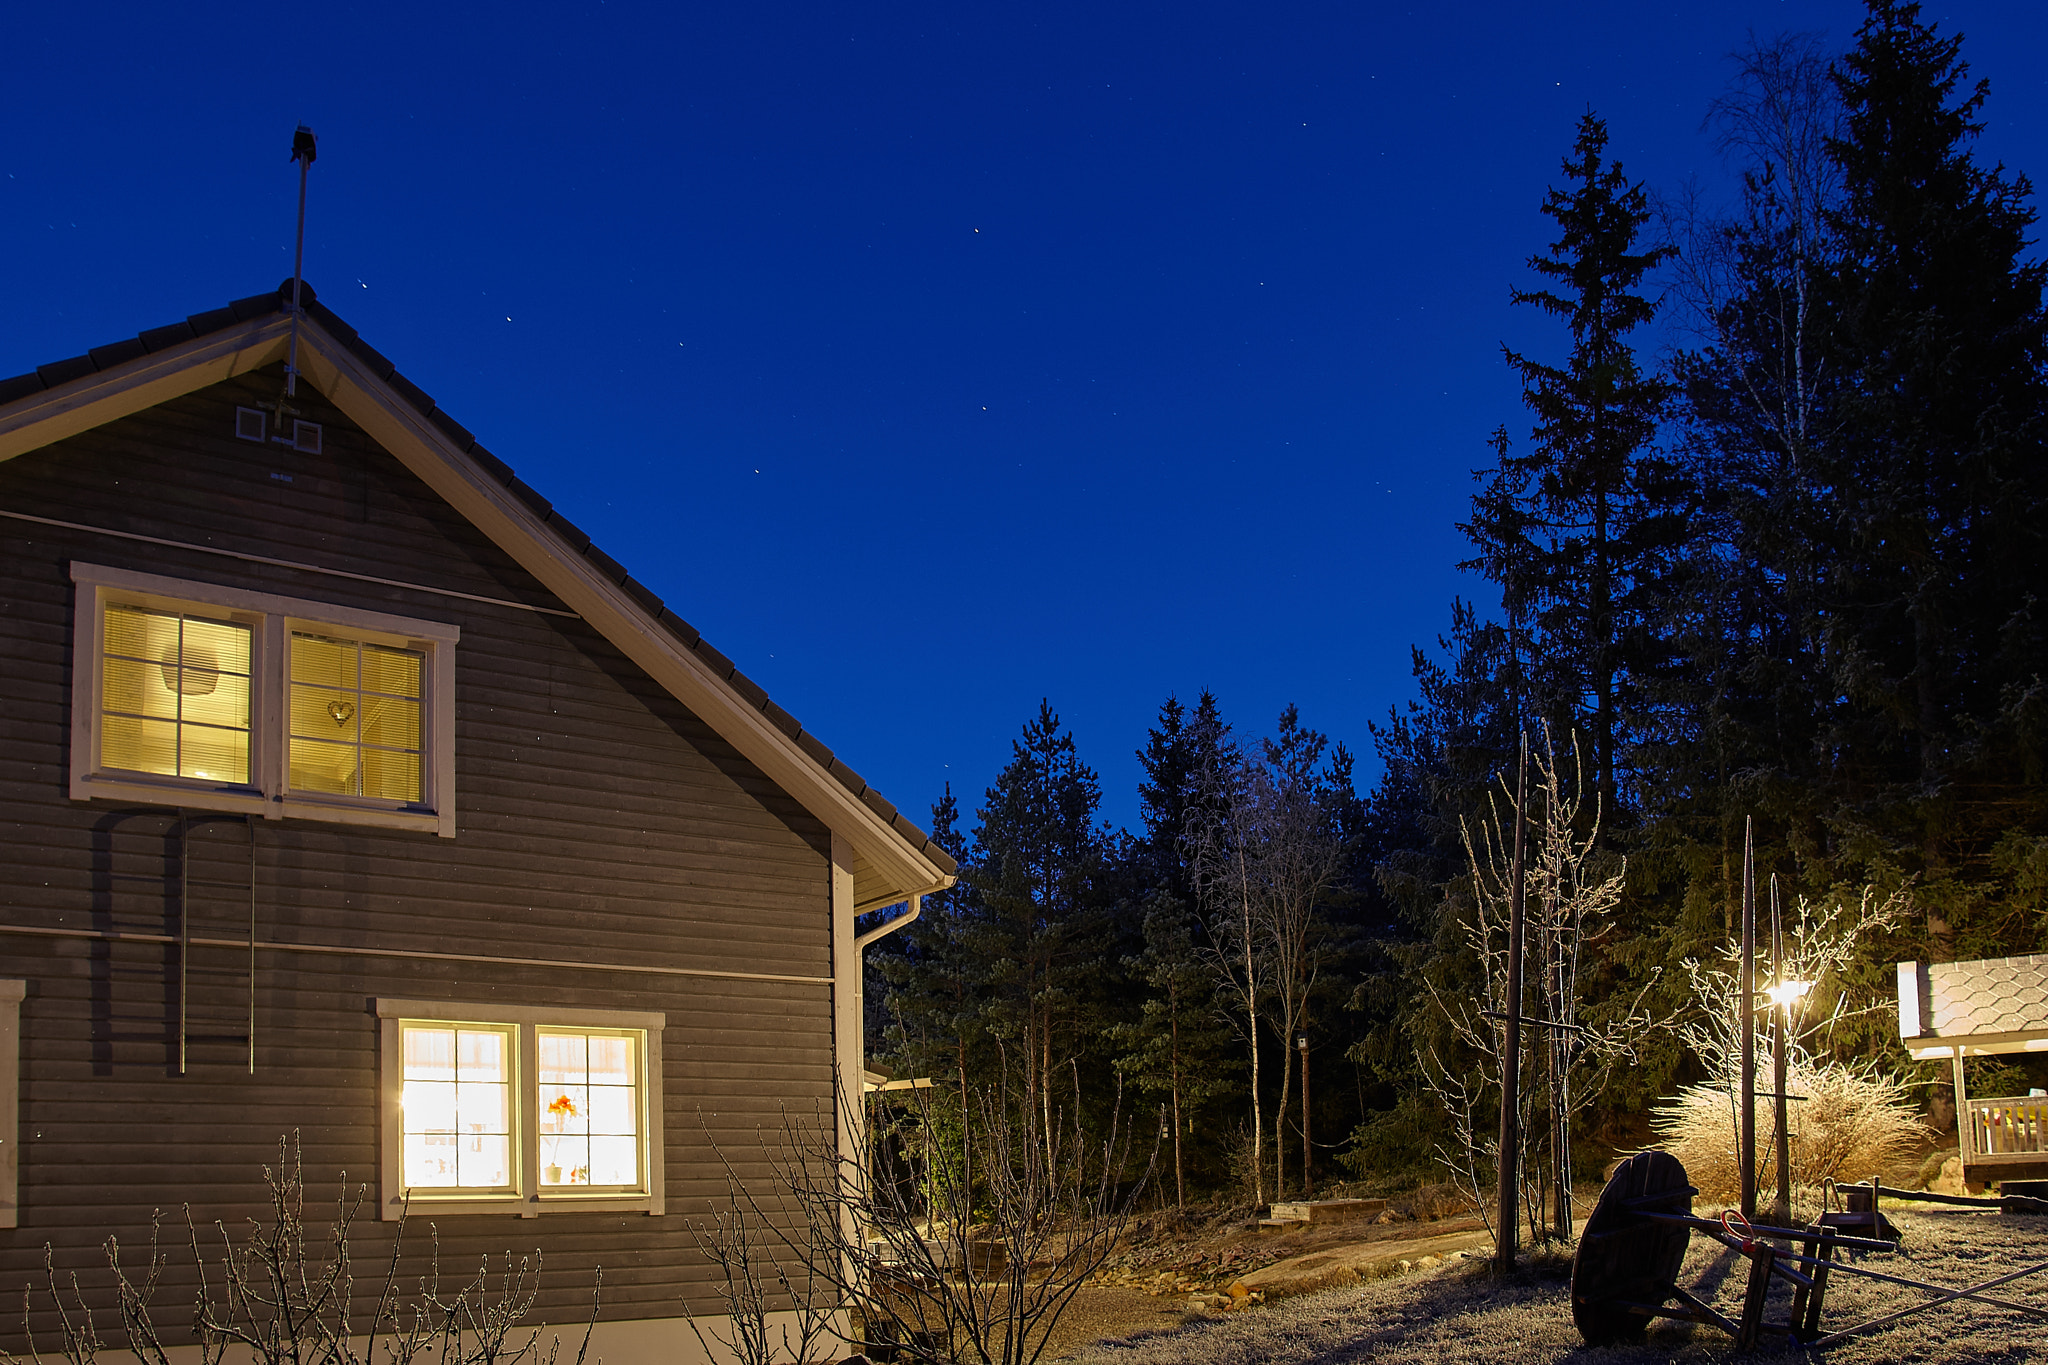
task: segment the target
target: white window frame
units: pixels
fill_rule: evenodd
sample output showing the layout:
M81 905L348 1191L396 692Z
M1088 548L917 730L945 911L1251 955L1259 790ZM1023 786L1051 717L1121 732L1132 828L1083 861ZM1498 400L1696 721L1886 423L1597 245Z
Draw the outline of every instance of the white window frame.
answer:
M21 1156L19 1120L20 1052L19 1014L27 983L20 979L0 979L0 1230L18 1227Z
M388 1222L412 1214L514 1214L524 1217L571 1212L665 1212L662 1107L664 1013L380 998L374 1002L379 1022L380 1217ZM410 1022L463 1024L516 1029L517 1042L513 1052L513 1192L481 1195L436 1187L408 1192L403 1179L402 1095L404 1078L403 1025ZM577 1192L576 1187L539 1187L540 1130L537 1079L537 1031L542 1028L632 1030L645 1037L639 1052L643 1189L636 1191Z
M447 838L455 835L454 675L459 626L78 562L71 563L75 589L71 775L72 800L113 799L239 813L431 832ZM109 603L215 615L252 630L250 783L234 784L101 768L100 750L104 612ZM424 656L422 687L422 801L416 803L292 790L288 782L288 652L293 631L332 635L416 651Z

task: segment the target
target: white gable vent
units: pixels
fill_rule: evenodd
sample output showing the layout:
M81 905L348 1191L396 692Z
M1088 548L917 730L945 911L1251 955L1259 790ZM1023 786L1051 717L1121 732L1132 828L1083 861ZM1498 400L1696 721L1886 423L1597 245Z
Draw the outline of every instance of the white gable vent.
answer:
M238 438L249 441L262 442L266 440L267 430L267 414L261 409L245 407L237 407L235 433Z
M292 446L297 452L317 455L322 453L323 445L323 431L321 425L301 420L294 420Z

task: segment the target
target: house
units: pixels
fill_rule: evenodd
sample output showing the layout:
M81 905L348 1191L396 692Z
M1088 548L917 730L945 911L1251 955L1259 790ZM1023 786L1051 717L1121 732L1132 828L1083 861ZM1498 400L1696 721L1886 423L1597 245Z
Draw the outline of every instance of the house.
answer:
M1978 1189L1992 1181L2037 1180L2048 1176L2048 1096L1970 1098L1966 1089L1963 1059L1967 1056L2005 1055L2048 1051L2048 954L1945 963L1904 962L1897 965L1900 1037L1914 1060L1950 1060L1960 1154L1966 1184Z
M509 1248L543 1253L538 1321L580 1325L600 1266L604 1300L594 1349L614 1365L689 1360L698 1349L679 1313L717 1304L689 1219L728 1198L724 1159L760 1177L760 1139L792 1114L835 1120L834 1094L862 1076L856 917L951 885L955 863L781 707L312 295L295 320L289 285L0 383L0 840L7 850L0 955L0 1287L41 1279L44 1249L98 1295L108 1235L139 1248L159 1208L233 1226L264 1209L260 1167L296 1132L313 1200L365 1179L377 1217L356 1224L356 1263L381 1267L401 1210L434 1223L449 1274ZM156 1296L166 1327L182 1328L194 1283L189 1257L174 1257ZM282 400L285 356L296 345L297 394ZM20 1318L9 1315L0 1346L22 1352Z

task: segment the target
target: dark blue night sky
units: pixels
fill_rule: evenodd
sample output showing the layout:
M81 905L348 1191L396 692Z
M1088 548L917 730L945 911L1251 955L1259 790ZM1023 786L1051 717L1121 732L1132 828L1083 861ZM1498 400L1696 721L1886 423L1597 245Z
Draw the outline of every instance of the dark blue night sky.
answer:
M1499 344L1556 355L1560 336L1506 301L1548 226L1536 208L1588 106L1610 119L1613 155L1659 190L1728 184L1702 119L1747 31L1819 30L1839 49L1861 15L1856 3L1345 5L652 5L578 2L551 6L347 6L26 7L10 15L0 61L1 374L11 374L272 286L290 271L295 123L317 130L306 270L320 297L917 819L950 779L973 807L1041 696L1051 699L1104 779L1106 816L1134 819L1135 749L1164 696L1214 688L1240 729L1264 732L1287 701L1371 761L1367 722L1410 695L1409 646L1434 639L1461 591L1459 519L1491 429L1527 430ZM2014 2L1927 7L1994 90L1980 156L2048 174L2048 5Z

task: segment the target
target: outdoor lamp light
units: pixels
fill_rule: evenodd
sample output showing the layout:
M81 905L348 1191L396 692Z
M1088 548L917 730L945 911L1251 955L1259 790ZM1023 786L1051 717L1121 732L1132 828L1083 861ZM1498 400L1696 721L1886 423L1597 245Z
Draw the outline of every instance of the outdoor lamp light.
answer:
M1780 982L1768 988L1765 992L1773 1004L1788 1007L1796 1003L1811 991L1814 983L1805 981L1790 980Z

